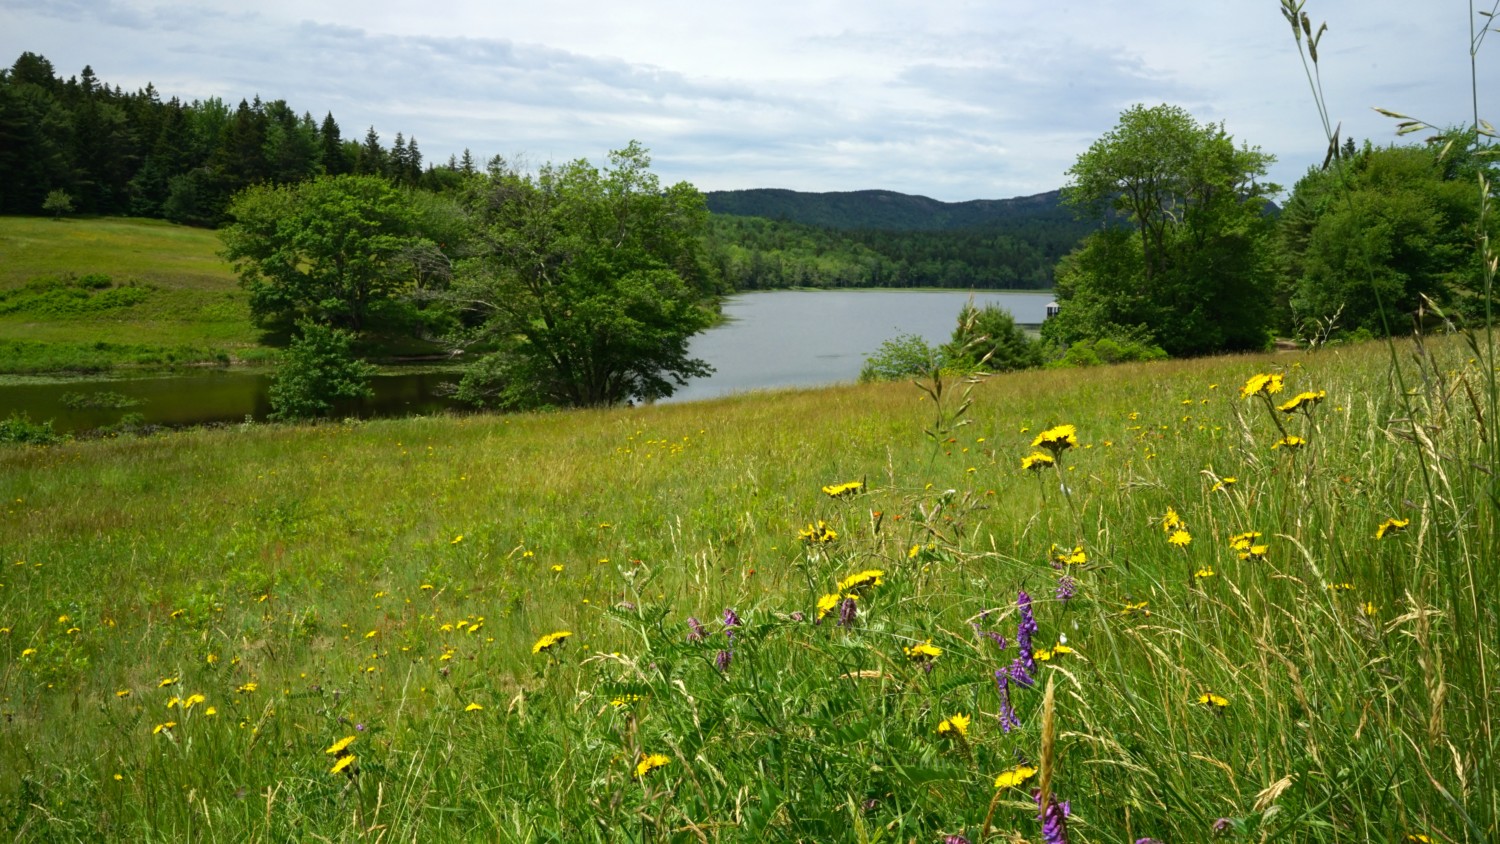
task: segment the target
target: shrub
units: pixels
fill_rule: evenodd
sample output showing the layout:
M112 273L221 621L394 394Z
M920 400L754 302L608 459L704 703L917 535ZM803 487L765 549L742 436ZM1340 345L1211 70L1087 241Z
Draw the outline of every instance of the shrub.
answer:
M27 414L13 412L9 417L0 421L0 444L19 444L48 445L61 442L64 438L54 432L51 421L36 423L32 422Z
M291 343L272 379L269 395L274 420L307 419L329 415L335 400L364 398L374 394L367 381L376 372L374 367L355 358L349 349L354 337L348 332L325 325L304 321L298 324L299 334Z
M873 355L867 358L859 377L861 383L900 380L911 377L920 377L940 367L943 361L940 351L928 345L923 338L914 334L902 334L893 339L884 341Z
M992 304L981 309L975 308L971 300L960 313L957 326L950 341L940 352L951 368L966 371L1007 371L1041 366L1041 356L1038 347L1015 322L1009 311Z

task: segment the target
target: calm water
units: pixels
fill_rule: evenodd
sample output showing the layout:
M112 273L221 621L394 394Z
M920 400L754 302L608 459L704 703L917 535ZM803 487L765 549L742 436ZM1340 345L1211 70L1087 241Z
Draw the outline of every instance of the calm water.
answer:
M692 381L670 400L690 401L761 389L856 381L864 360L884 341L904 333L917 334L933 345L948 341L967 292L858 290L854 291L774 291L739 294L724 301L725 323L696 337L690 345L692 355L706 360L717 370L712 377ZM28 385L0 386L0 418L18 410L36 421L52 420L58 432L79 432L115 424L127 413L140 413L148 424L179 425L241 421L249 416L262 421L270 411L267 396L268 378L263 374L216 370L187 375L129 380L87 380ZM456 384L458 373L426 370L418 373L380 375L373 380L375 398L340 405L337 416L397 416L436 412L458 405L440 394L442 386ZM973 296L978 306L993 303L1009 310L1023 326L1041 324L1051 293L986 293ZM63 404L63 394L107 392L125 395L141 402L129 408L70 408Z

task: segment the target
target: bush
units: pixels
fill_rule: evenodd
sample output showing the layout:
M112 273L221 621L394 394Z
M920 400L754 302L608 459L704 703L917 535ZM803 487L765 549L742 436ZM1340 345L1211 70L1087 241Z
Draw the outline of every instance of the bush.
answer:
M963 371L1007 371L1037 367L1042 363L1039 347L1030 339L1008 311L995 305L988 305L978 310L971 301L960 312L957 325L949 343L940 352L950 368Z
M273 420L293 420L328 416L335 400L365 398L374 394L368 383L376 368L355 358L349 350L354 336L349 332L304 320L298 324L299 334L294 338L272 378L269 394Z
M902 334L893 339L883 342L874 354L867 358L859 377L861 383L898 380L925 375L942 366L942 356L938 349L931 347L919 336L912 334Z
M17 444L48 445L61 442L64 438L53 431L52 422L33 423L27 414L13 412L9 417L0 421L0 444Z
M1069 346L1059 359L1052 362L1049 366L1058 367L1085 367L1128 362L1167 360L1168 355L1162 348L1144 341L1125 338L1105 337L1080 341Z

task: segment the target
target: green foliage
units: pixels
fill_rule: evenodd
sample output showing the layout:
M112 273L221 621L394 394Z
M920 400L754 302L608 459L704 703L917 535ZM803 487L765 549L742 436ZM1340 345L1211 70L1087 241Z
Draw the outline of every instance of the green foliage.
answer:
M1472 317L1483 314L1482 267L1475 257L1474 238L1479 218L1477 173L1485 168L1470 137L1459 136L1445 151L1433 146L1369 146L1327 170L1312 170L1298 182L1283 211L1280 232L1285 278L1281 292L1285 317L1299 333L1310 334L1364 330L1376 336L1412 331L1414 313L1427 301ZM1490 237L1500 236L1500 227L1490 220Z
M1049 363L1049 367L1085 367L1130 362L1146 362L1164 360L1169 358L1165 350L1137 339L1103 337L1080 341L1069 346L1059 358Z
M0 289L0 316L14 315L46 319L62 319L89 317L138 305L151 298L153 287L130 282L115 287L110 277L100 274L90 274L79 277L70 275L37 277L20 287L7 290Z
M255 186L236 196L228 211L236 222L221 231L227 256L249 292L251 312L262 325L286 325L307 317L357 331L365 328L376 308L415 288L423 276L423 259L433 251L432 244L417 233L417 218L406 200L382 178L366 176L323 177L293 186Z
M712 316L699 302L716 287L702 256L701 240L707 214L700 193L686 182L664 188L649 170L650 156L637 143L610 154L611 167L601 172L586 161L544 166L534 175L498 170L474 182L466 199L474 237L447 301L466 313L467 341L488 343L493 350L466 374L462 393L476 403L509 408L612 405L633 399L649 401L671 395L686 379L709 373L708 365L687 355L687 339L709 325Z
M53 431L52 421L33 423L27 414L14 412L0 421L0 444L41 445L49 445L62 442L64 438Z
M863 383L901 380L926 376L942 367L942 358L940 350L931 346L920 336L913 334L902 334L892 339L882 342L877 351L867 358L861 370L859 381Z
M42 211L53 215L55 219L60 219L62 215L73 211L74 207L71 196L65 191L60 189L54 189L49 192L42 204Z
M1267 240L1274 222L1265 214L1265 197L1278 188L1258 181L1274 158L1254 148L1236 146L1220 124L1199 125L1185 110L1170 106L1136 106L1123 113L1119 124L1093 144L1071 168L1064 199L1085 214L1102 217L1111 212L1131 226L1112 225L1096 232L1057 269L1057 291L1062 313L1043 328L1050 341L1068 343L1138 328L1173 355L1264 348L1269 340L1270 264Z
M367 381L376 373L374 367L355 358L351 351L353 335L346 331L310 321L298 323L298 336L294 338L273 375L269 395L272 420L297 420L327 416L334 408L335 401L370 397L373 393Z
M1007 371L1037 367L1041 364L1040 348L1015 321L1010 312L992 303L981 309L975 308L971 300L960 312L957 325L949 343L944 346L941 353L946 367L968 372L981 371Z

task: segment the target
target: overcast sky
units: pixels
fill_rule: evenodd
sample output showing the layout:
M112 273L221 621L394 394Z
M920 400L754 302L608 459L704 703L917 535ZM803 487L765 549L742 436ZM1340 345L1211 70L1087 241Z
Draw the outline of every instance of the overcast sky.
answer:
M1060 187L1070 164L1133 103L1182 105L1201 121L1224 122L1232 135L1279 157L1272 177L1288 188L1326 149L1321 127L1279 0L1060 0L1056 2L835 0L572 0L416 2L409 0L263 0L252 3L157 0L0 0L0 63L9 65L23 50L41 53L66 77L90 64L101 81L133 91L151 81L164 96L285 99L296 111L333 112L347 138L359 139L372 124L388 147L398 131L417 138L429 163L465 149L536 162L586 157L597 161L634 138L647 145L663 181L688 180L704 190L767 187L820 191L883 188L951 201L1028 195ZM1370 110L1376 105L1447 124L1470 120L1468 2L1307 0L1310 17L1329 24L1320 53L1329 108L1348 136L1394 141L1392 122ZM1500 32L1479 53L1480 115L1500 124Z

